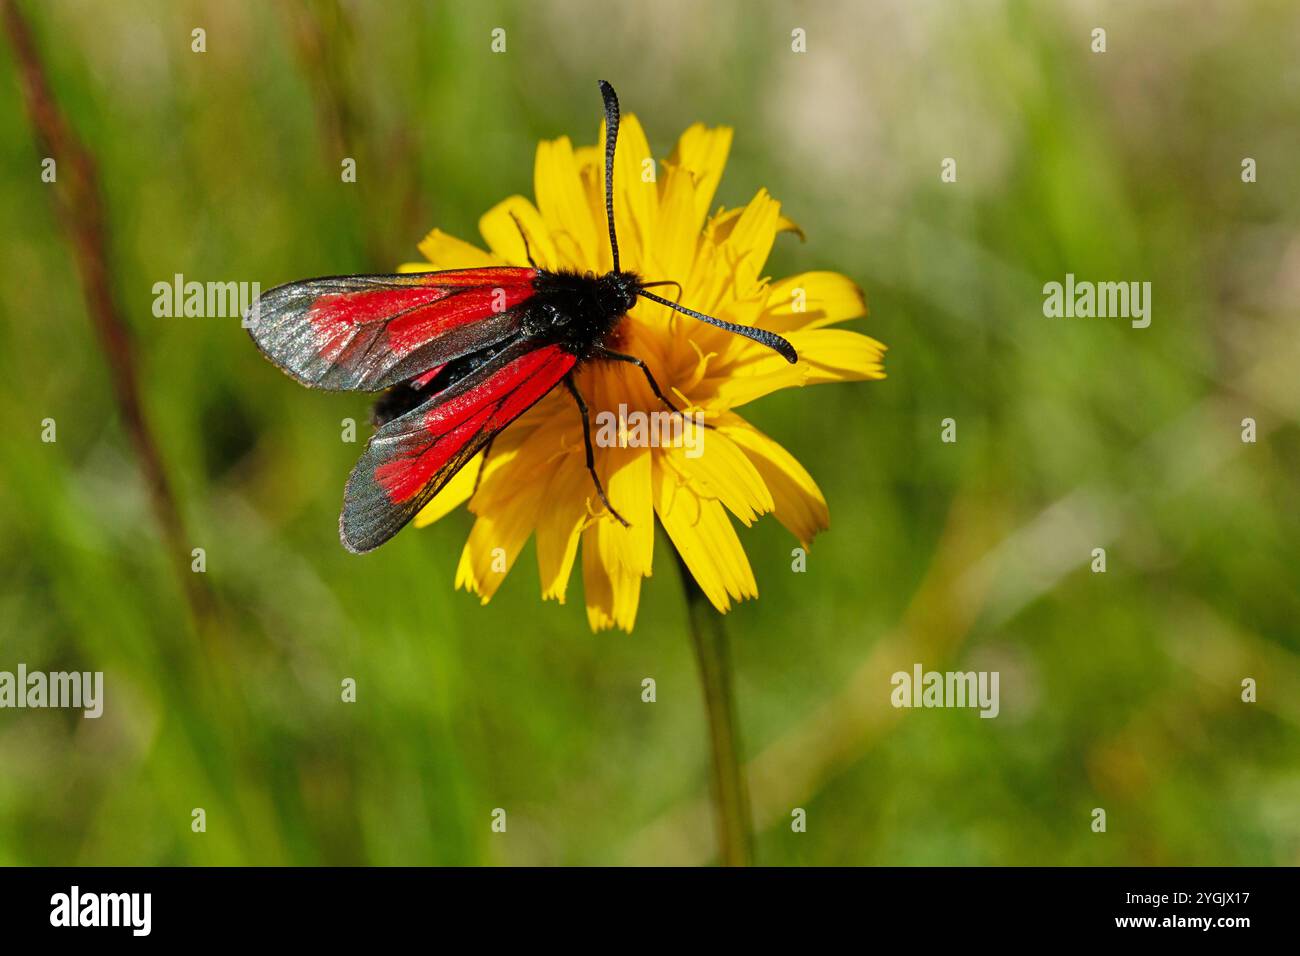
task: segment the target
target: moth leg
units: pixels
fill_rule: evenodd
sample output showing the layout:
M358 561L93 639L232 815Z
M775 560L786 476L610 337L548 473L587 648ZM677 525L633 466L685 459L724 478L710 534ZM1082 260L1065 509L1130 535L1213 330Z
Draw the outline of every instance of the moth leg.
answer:
M684 416L686 414L666 397L644 361L634 356L613 351L602 347L598 347L596 353L600 357L633 365L641 370L652 391L659 401L675 414ZM703 427L713 429L714 425L702 422Z
M566 387L574 398L583 420L583 430L586 458L586 467L592 479L600 499L610 513L625 527L630 527L629 522L622 517L613 507L609 501L599 477L594 467L594 449L591 434L588 407L576 386L571 375L567 375L564 380Z
M517 215L511 210L510 215L516 226L519 232L525 248L526 257L532 268L537 269L539 268L532 257L527 235Z
M478 472L475 477L475 482L470 497L471 502L478 490L487 467L488 457L490 455L495 438L498 433L494 433L488 440L484 447Z

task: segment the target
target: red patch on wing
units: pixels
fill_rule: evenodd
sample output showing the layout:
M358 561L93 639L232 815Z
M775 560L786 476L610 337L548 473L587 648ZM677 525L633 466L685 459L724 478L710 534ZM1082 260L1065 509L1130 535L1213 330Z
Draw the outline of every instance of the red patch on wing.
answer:
M314 300L307 314L319 355L331 364L342 360L359 326L384 323L384 346L398 360L438 336L469 322L511 309L533 295L536 270L512 268L482 268L428 274L428 279L414 274L409 287L365 289L357 292L327 293Z
M434 367L427 372L411 380L411 386L416 389L422 388L435 378L440 371L445 367L445 363Z
M545 346L513 360L477 387L433 407L423 416L429 442L377 467L373 478L394 505L418 495L447 462L453 458L480 432L499 432L557 385L576 363L576 357L557 346Z

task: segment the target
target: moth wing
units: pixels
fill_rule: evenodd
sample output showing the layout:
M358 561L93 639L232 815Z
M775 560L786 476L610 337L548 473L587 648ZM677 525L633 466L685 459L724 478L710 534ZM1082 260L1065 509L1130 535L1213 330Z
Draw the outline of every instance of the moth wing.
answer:
M509 346L476 371L435 394L430 400L378 428L348 479L340 521L340 538L345 547L356 553L368 552L387 541L411 520L491 438L503 430L561 382L576 364L575 356L556 345L539 345L528 339Z
M449 361L503 342L522 333L522 317L535 292L533 268L494 267L424 273L327 277L285 284L262 294L244 320L256 345L272 362L305 385L322 389L371 391L386 388Z

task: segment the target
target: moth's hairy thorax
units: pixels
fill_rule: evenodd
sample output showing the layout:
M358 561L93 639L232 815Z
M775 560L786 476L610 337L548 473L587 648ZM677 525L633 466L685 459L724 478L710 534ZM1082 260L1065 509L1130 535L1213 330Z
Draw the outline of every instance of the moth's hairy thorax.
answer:
M588 358L608 339L622 318L635 304L641 280L637 274L630 272L612 272L599 276L589 273L539 271L534 283L537 293L525 322L525 333L538 335L556 343L581 360Z

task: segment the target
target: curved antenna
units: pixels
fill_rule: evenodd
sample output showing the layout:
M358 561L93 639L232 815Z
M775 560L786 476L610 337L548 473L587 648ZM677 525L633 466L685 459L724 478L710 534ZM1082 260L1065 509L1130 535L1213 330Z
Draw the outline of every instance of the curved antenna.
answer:
M676 302L680 303L681 298L684 290L681 284L674 280L661 280L641 283L640 288L649 288L667 285L672 285L676 287L677 291Z
M689 309L664 298L640 289L636 294L686 315L714 326L745 337L774 350L792 364L798 361L797 353L791 344L779 335L769 331L735 324Z
M606 132L605 165L605 196L607 217L614 272L620 272L619 253L615 228L613 190L614 159L620 118L619 102L613 88L606 80L600 80L599 84L604 103Z

